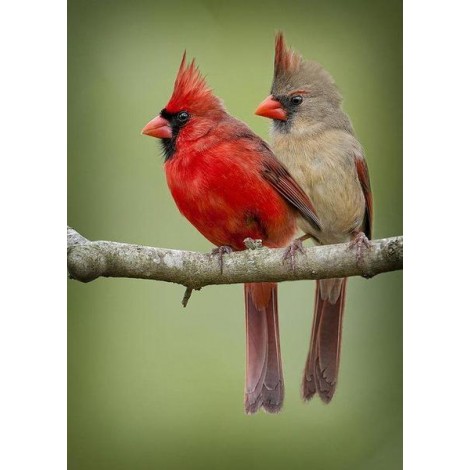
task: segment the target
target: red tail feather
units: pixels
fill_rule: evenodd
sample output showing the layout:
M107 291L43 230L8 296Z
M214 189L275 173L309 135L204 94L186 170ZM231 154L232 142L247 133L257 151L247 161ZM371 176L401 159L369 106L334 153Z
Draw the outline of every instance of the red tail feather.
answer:
M245 410L247 414L255 413L261 406L269 413L278 413L283 405L284 391L279 332L277 301L277 285L269 283L254 283L245 285L246 342L246 372L245 395Z

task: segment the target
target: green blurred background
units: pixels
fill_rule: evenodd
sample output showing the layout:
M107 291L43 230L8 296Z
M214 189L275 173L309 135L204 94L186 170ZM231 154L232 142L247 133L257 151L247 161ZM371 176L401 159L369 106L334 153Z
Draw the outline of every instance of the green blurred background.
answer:
M208 287L194 294L187 309L181 308L182 286L140 280L100 279L87 285L69 280L68 339L69 468L74 469L281 469L400 469L402 456L402 276L400 272L381 275L369 281L355 278L349 282L339 385L334 401L326 407L317 398L307 405L300 402L300 382L311 330L313 282L284 283L280 289L280 322L286 386L285 408L280 415L243 415L244 347L245 339L242 286ZM247 123L267 140L269 121L253 115L254 108L270 91L275 30L283 30L289 43L308 58L316 58L333 74L345 97L345 105L367 154L375 201L375 238L402 234L402 7L399 1L220 2L215 0L160 1L72 0L68 7L68 205L68 222L86 237L208 252L213 247L179 214L166 186L159 147L155 140L140 135L141 128L167 103L184 48L196 58L212 89L223 98L229 111Z

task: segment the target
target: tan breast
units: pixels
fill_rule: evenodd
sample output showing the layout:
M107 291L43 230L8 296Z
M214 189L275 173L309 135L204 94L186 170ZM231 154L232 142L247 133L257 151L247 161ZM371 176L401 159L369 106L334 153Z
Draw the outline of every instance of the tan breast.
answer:
M273 133L272 148L277 157L285 164L293 176L312 200L314 206L318 214L323 229L321 233L315 232L303 219L299 221L299 228L308 233L312 233L324 244L345 242L351 238L351 231L360 229L364 217L365 207L365 200L357 175L355 164L354 155L363 153L360 145L352 135L340 130L329 130L314 137L310 134L285 134Z

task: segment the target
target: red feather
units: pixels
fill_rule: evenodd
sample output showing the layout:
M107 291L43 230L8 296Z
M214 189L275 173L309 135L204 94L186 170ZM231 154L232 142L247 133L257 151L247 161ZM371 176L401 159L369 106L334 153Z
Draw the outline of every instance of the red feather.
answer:
M175 82L173 93L166 107L167 111L171 113L175 113L184 109L184 110L193 112L197 111L201 113L216 108L223 107L221 101L213 94L211 89L207 85L205 79L200 72L193 59L190 64L186 64L186 53L184 53Z
M244 129L242 124L227 115L216 132L210 132L204 137L205 143L203 152L198 149L199 143L192 146L188 144L182 152L177 150L175 154L165 165L167 180L171 192L180 211L205 237L217 246L228 245L237 250L246 249L243 240L248 237L255 239L262 239L265 246L272 247L286 246L295 234L295 211L263 175L264 164L266 156L256 150L256 144L246 139L236 139L237 132Z

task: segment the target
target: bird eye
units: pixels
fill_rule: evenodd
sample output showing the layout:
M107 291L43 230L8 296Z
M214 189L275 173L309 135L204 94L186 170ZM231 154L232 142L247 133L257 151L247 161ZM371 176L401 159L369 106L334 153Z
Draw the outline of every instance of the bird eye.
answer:
M293 96L290 100L291 104L296 105L294 106L300 105L303 101L303 97L299 95L295 95L297 96Z
M177 114L177 119L179 123L184 123L188 121L189 117L189 113L185 112L187 111L182 111Z

